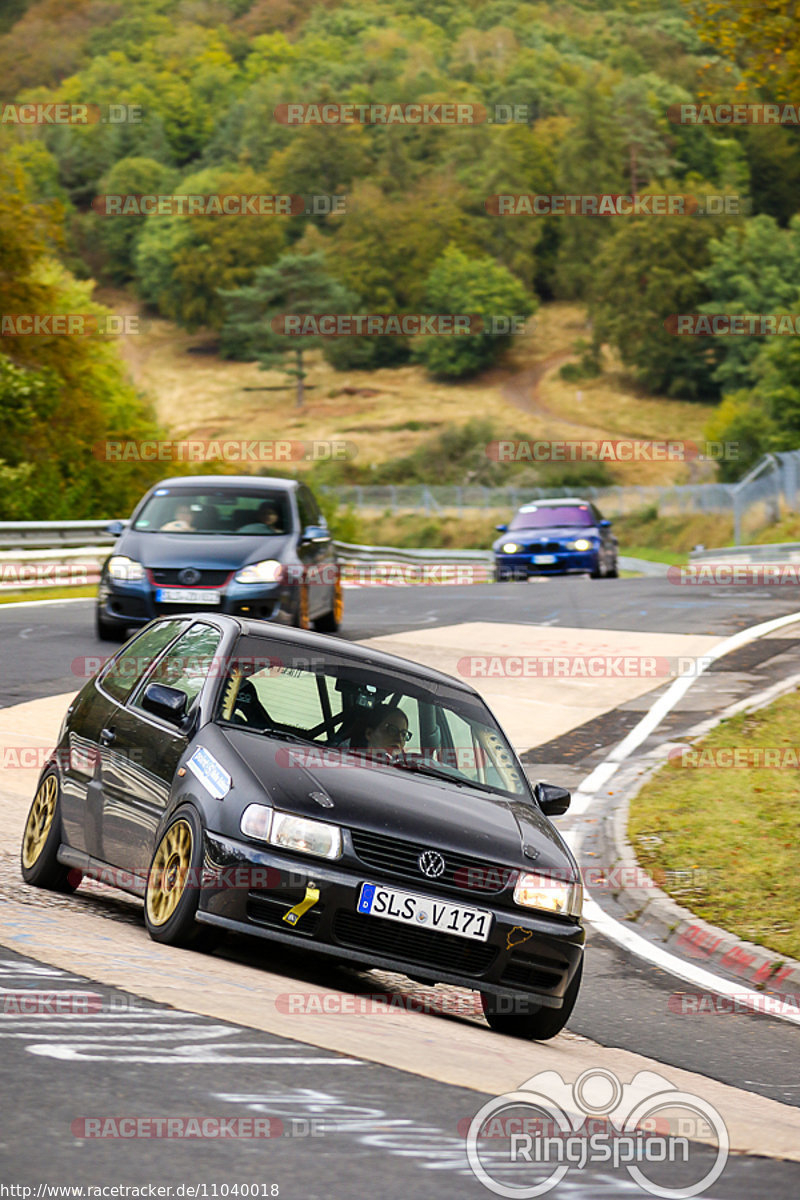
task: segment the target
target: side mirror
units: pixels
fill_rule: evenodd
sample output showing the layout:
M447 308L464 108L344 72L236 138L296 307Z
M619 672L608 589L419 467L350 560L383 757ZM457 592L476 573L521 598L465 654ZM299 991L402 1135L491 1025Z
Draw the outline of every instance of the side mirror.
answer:
M145 690L142 700L142 708L151 713L175 725L180 725L184 717L186 710L187 698L184 692L163 684L151 683Z
M123 521L119 520L114 520L109 523L106 528L107 533L115 537L119 537L124 531L125 525Z
M607 519L603 519L598 522L599 528L609 528L613 522Z
M499 532L505 532L508 530L508 526L505 524L499 524L494 527Z
M329 531L326 527L318 525L310 525L303 528L300 540L302 544L315 543L321 543L330 541L330 535Z
M568 790L557 785L540 782L534 786L534 795L543 813L548 817L562 815L567 812L571 802L571 795Z

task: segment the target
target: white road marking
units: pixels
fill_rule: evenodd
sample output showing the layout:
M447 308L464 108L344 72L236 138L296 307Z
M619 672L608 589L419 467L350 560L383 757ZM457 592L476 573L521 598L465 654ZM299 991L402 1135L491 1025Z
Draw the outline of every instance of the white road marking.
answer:
M722 641L705 654L697 669L677 679L619 744L583 781L574 795L570 810L571 815L582 815L587 811L597 791L609 781L632 752L643 743L713 661L772 632L800 621L800 612L754 625ZM785 1003L694 965L649 941L606 913L586 890L583 916L606 938L630 952L677 977L719 995L734 996L743 1005L757 1012L769 1011L769 1015L800 1025L800 1011L788 1011ZM564 831L563 835L577 858L582 840L580 831ZM773 1005L765 1004L772 998Z

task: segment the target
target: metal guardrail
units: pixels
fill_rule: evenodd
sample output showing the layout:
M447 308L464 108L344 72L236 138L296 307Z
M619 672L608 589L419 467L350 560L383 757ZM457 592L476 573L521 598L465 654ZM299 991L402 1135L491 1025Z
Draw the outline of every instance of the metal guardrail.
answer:
M110 519L105 520L87 520L56 522L37 521L23 522L0 522L0 549L29 548L81 547L90 544L112 545L115 539L107 530Z
M390 584L411 585L416 583L467 584L494 581L494 556L490 550L451 549L417 549L352 544L333 541L341 565L343 582L377 586ZM15 550L0 550L0 592L62 587L96 585L99 581L102 564L108 554L108 546L60 547L33 549L24 544ZM619 564L621 569L649 576L664 576L669 568L665 564L620 555Z
M690 553L690 562L737 563L759 563L800 562L800 543L768 543L758 545L727 547L695 550Z

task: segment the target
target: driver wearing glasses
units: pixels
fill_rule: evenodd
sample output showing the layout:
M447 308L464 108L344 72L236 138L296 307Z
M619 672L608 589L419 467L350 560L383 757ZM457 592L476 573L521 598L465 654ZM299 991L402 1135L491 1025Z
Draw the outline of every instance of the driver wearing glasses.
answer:
M365 714L363 727L351 740L351 747L364 749L391 757L396 757L402 753L405 745L411 738L406 715L399 707L379 706Z

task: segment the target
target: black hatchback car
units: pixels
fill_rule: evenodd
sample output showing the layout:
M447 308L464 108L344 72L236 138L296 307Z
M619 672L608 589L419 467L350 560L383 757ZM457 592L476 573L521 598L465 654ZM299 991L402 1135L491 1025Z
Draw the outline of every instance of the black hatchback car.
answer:
M342 593L331 535L312 491L303 483L278 478L243 476L201 476L166 479L151 488L135 509L127 526L113 521L108 530L120 539L102 568L96 611L96 631L101 640L122 640L128 628L145 625L156 616L215 607L221 612L336 632L342 616Z
M30 884L68 891L78 886L83 873L143 897L145 922L152 938L168 944L191 945L233 931L305 948L346 962L479 990L490 1026L537 1040L554 1036L569 1018L580 986L585 935L581 921L582 887L578 865L549 817L567 811L569 792L549 784L530 785L519 760L481 697L465 683L396 657L319 635L212 613L159 618L126 644L85 686L70 706L56 748L42 773L25 828L21 856L23 878Z
M497 525L502 536L493 542L496 580L526 579L531 575L587 573L593 578L618 577L618 542L611 530L611 522L603 518L593 503L575 498L539 499L520 508L509 525Z

